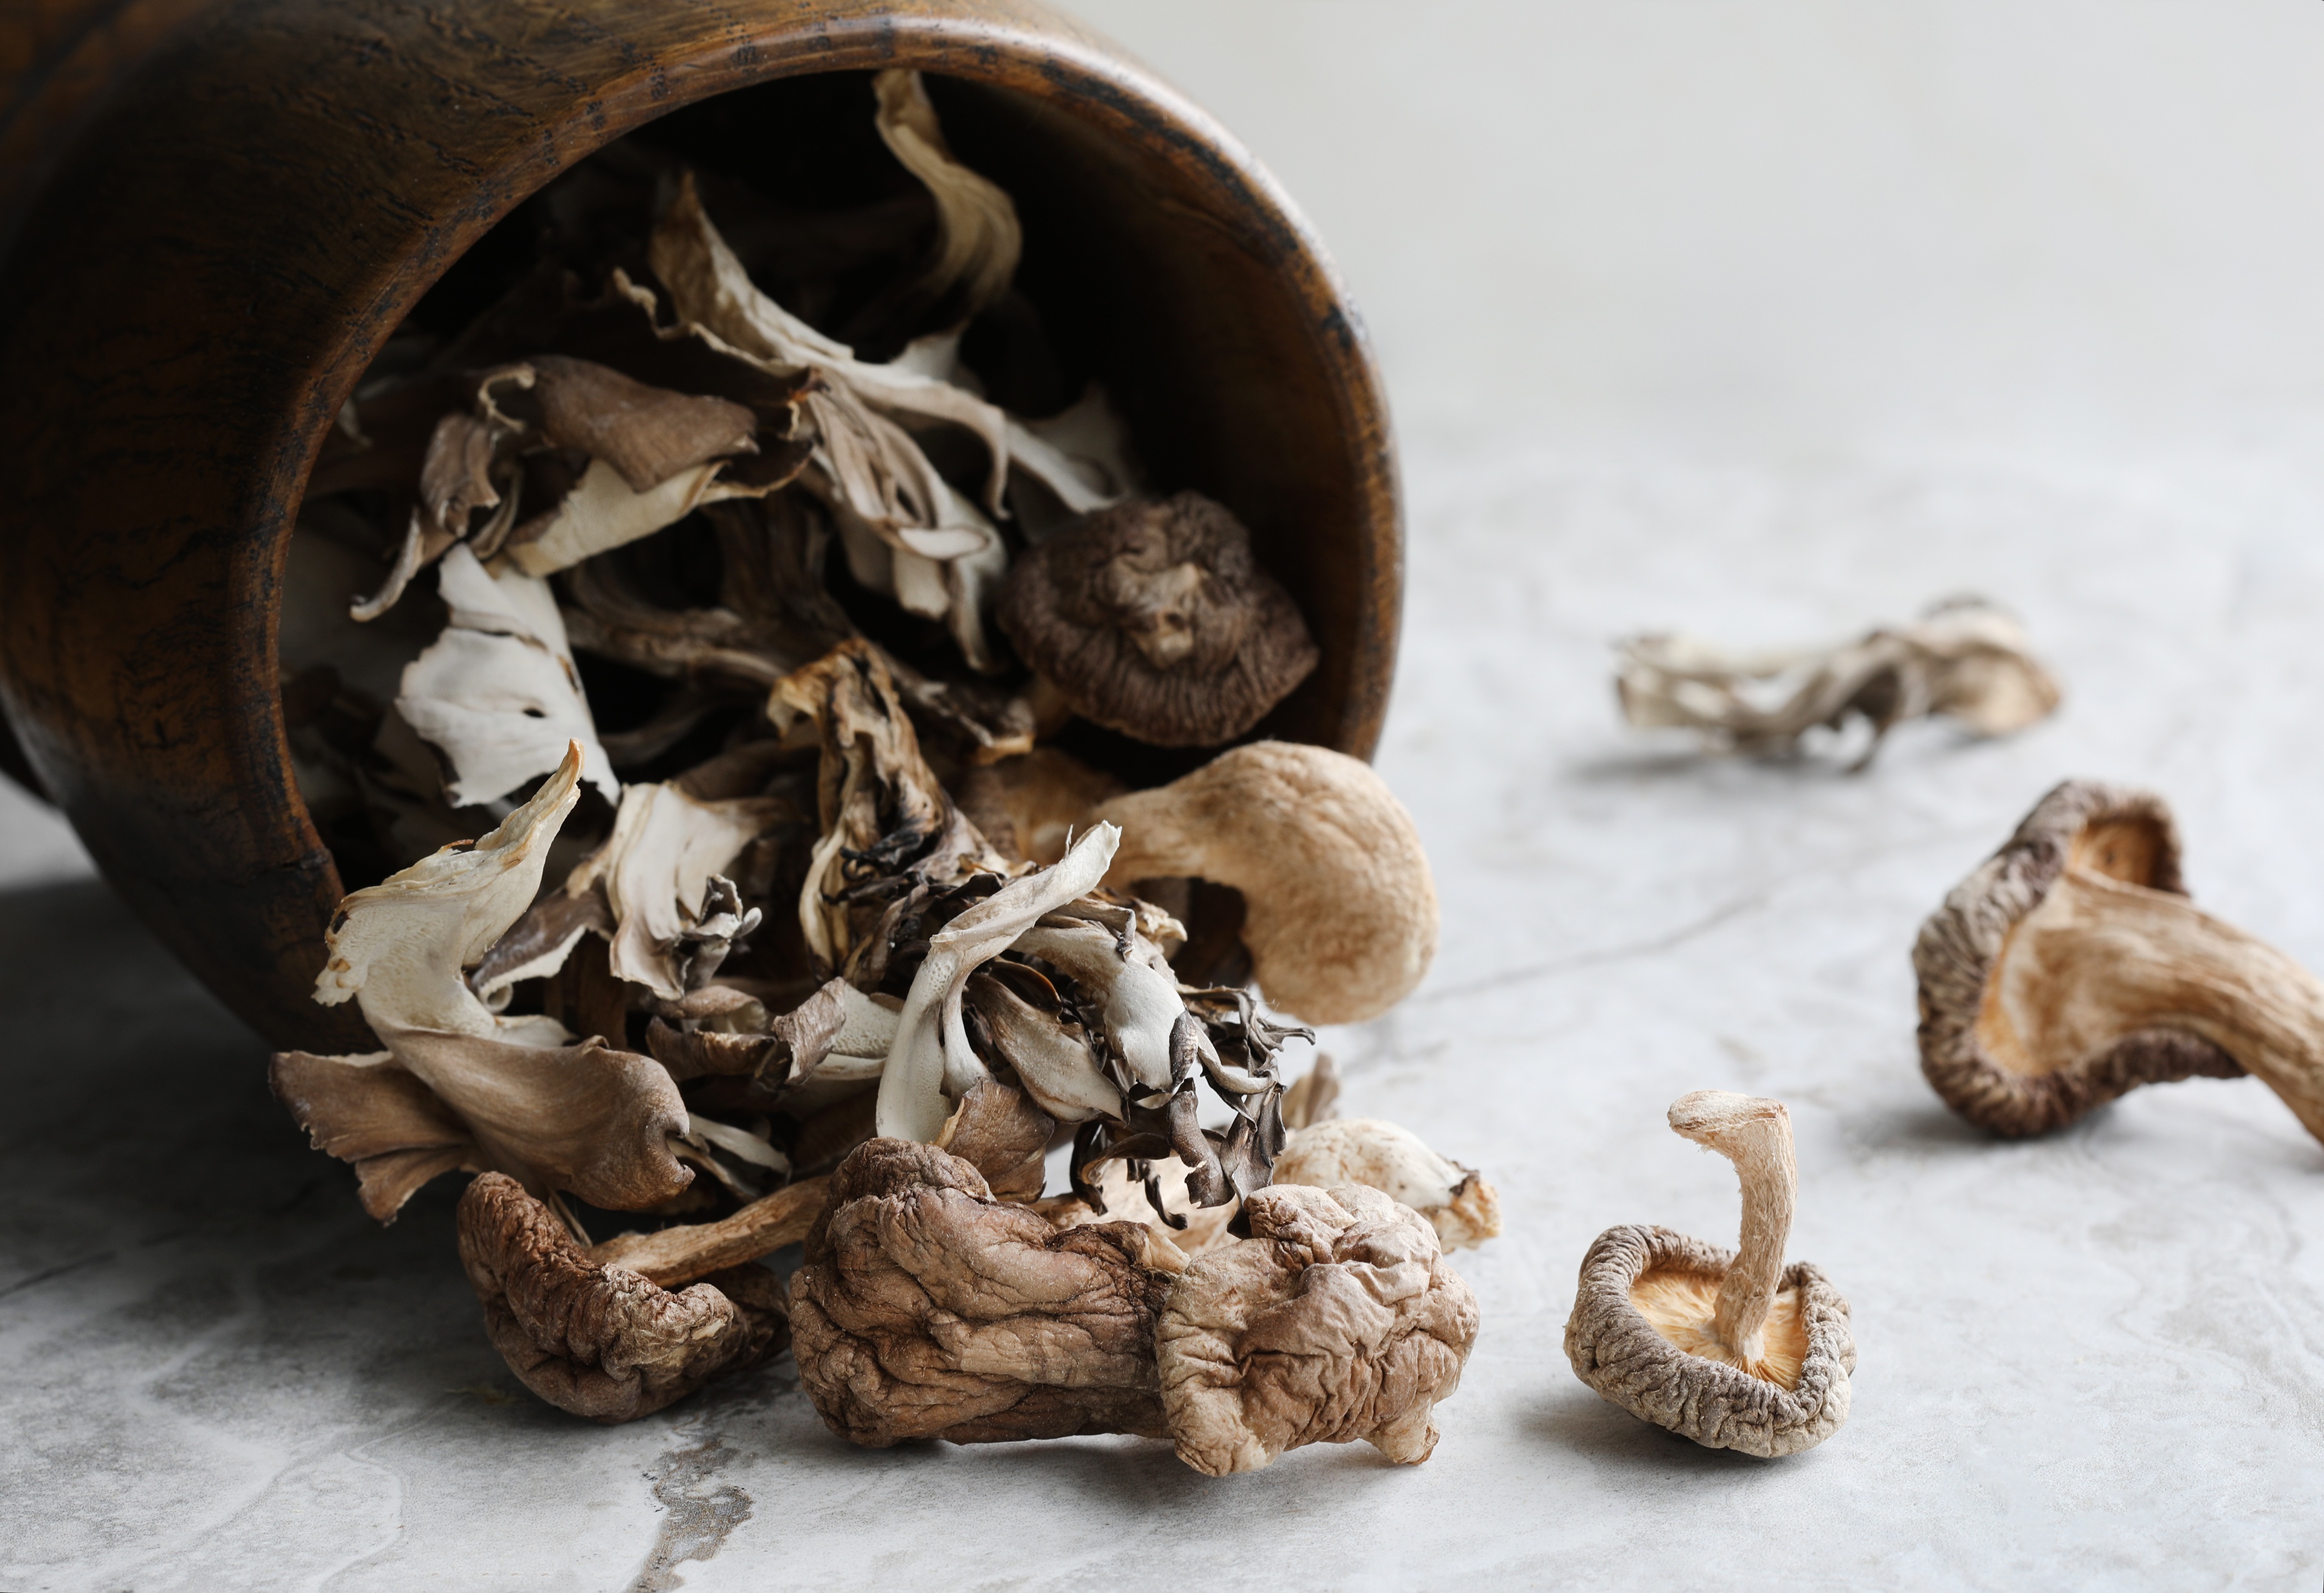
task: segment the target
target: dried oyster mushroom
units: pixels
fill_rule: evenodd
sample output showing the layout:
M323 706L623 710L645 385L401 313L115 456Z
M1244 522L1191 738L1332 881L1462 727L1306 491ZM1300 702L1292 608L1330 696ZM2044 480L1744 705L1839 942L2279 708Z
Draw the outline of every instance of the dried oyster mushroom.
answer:
M581 897L602 887L617 926L611 939L611 969L615 976L667 1000L709 982L733 940L749 934L759 923L758 909L742 910L732 881L723 877L739 853L782 816L783 804L761 797L699 801L673 783L631 785L622 791L612 835L603 848L574 870L564 888L567 897Z
M354 998L389 1054L344 1057L279 1053L271 1066L273 1087L318 1146L358 1164L368 1209L384 1221L425 1178L456 1165L504 1171L544 1196L562 1189L607 1209L640 1209L672 1198L693 1178L672 1153L669 1137L687 1132L688 1112L667 1073L651 1060L595 1045L574 1045L561 1025L549 1017L501 1017L484 1005L463 973L516 921L539 888L549 845L577 798L583 752L576 743L536 795L471 848L449 848L343 901L327 940L328 962L318 980L317 1000L329 1006ZM454 1119L468 1135L466 1147L450 1143L446 1130ZM411 1090L415 1079L443 1110L427 1110Z
M1217 746L1246 732L1313 671L1321 657L1292 598L1252 557L1248 531L1226 508L1195 493L1182 493L1166 501L1118 503L1026 552L1010 573L996 615L1019 656L1057 687L1083 717L1151 743L1167 746Z
M1352 1183L1377 1189L1429 1220L1447 1251L1478 1245L1501 1232L1499 1195L1479 1173L1441 1157L1412 1132L1386 1120L1357 1119L1328 1120L1291 1131L1273 1166L1274 1183L1328 1187Z
M2181 882L2178 833L2166 802L2153 793L2076 779L2048 792L2000 851L1959 885L1922 927L1913 954L1919 987L1922 1069L1937 1093L1960 1114L1995 1133L2015 1137L2053 1129L2141 1084L2194 1077L2236 1077L2248 1069L2280 1096L2311 1134L2324 1140L2324 982L2277 950L2193 907Z
M1434 1229L1418 1216L1376 1190L1345 1184L1328 1191L1295 1186L1268 1188L1250 1197L1244 1208L1252 1238L1213 1246L1194 1257L1173 1286L1154 1333L1163 1404L1180 1459L1209 1476L1262 1469L1288 1450L1314 1442L1369 1441L1397 1463L1417 1464L1428 1459L1438 1439L1433 1409L1453 1393L1478 1331L1479 1315L1473 1294L1443 1261Z
M1409 993L1427 970L1437 944L1438 907L1425 852L1409 815L1370 767L1344 754L1309 745L1264 741L1231 750L1172 784L1101 803L1090 816L1120 825L1124 838L1108 879L1118 886L1146 879L1194 877L1236 888L1247 904L1242 938L1251 955L1252 972L1272 1006L1315 1023L1353 1022L1377 1016Z
M870 1448L934 1437L965 1443L1121 1432L1163 1436L1154 1357L1154 1331L1171 1278L1143 1265L1144 1234L1131 1224L1054 1229L1031 1210L994 1200L975 1167L931 1146L880 1138L857 1148L832 1176L829 1208L807 1239L806 1261L791 1279L790 1308L799 1378L827 1427Z
M1811 728L1840 729L1853 716L1868 722L1872 738L1853 768L1867 768L1890 728L1906 720L1931 715L1948 716L1979 736L2000 736L2024 729L2055 711L2062 693L2053 676L2030 652L2023 629L2012 616L1979 599L1964 598L1938 604L1914 625L1874 631L1854 642L1830 649L1752 655L1733 653L1680 636L1644 636L1621 643L1616 688L1626 718L1633 726L1693 728L1717 750L1763 754L1790 752ZM1753 684L1784 682L1788 694L1767 706L1753 701Z
M1788 1110L1780 1102L1720 1091L1696 1091L1673 1103L1668 1117L1674 1131L1727 1156L1737 1166L1742 1191L1742 1246L1733 1254L1659 1227L1623 1226L1601 1233L1585 1257L1564 1346L1577 1377L1605 1398L1645 1420L1708 1447L1735 1449L1765 1458L1797 1453L1829 1438L1848 1418L1856 1355L1848 1305L1819 1269L1807 1263L1782 1264L1797 1189Z
M565 1411L602 1423L622 1423L661 1408L717 1377L754 1366L782 1351L788 1338L782 1285L772 1273L750 1266L717 1272L681 1291L669 1292L628 1267L594 1260L576 1246L561 1223L511 1178L489 1172L473 1182L460 1202L457 1228L461 1258L484 1311L487 1335L514 1374L538 1396Z

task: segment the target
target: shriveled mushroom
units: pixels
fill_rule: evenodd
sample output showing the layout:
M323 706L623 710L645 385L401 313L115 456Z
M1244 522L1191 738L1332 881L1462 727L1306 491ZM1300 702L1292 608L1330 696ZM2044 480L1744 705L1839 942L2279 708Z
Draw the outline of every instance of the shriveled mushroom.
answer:
M1616 686L1625 716L1635 727L1696 729L1717 750L1749 753L1788 752L1812 728L1840 729L1853 716L1868 722L1872 738L1854 767L1867 767L1891 727L1908 719L1943 714L1984 737L2014 733L2046 717L2061 700L2059 683L2030 652L2024 631L2015 618L1979 599L1959 599L1936 605L1916 624L1873 631L1857 641L1828 649L1744 655L1678 636L1644 636L1621 643Z
M567 897L585 896L602 886L617 926L612 937L611 965L613 975L669 1000L707 982L733 939L748 935L760 919L756 908L742 914L731 882L722 878L740 852L781 816L782 804L760 797L700 802L672 783L632 785L623 790L612 836L602 849L573 871L565 887Z
M583 753L576 743L536 795L473 846L449 848L343 901L327 940L327 963L318 980L317 1000L330 1006L355 998L387 1053L338 1057L279 1053L272 1065L272 1086L319 1146L356 1164L367 1209L384 1221L426 1178L458 1166L504 1171L544 1196L567 1190L607 1209L642 1209L676 1196L693 1177L670 1150L671 1137L686 1133L689 1116L669 1073L650 1059L595 1045L575 1045L558 1021L548 1017L501 1017L484 1004L464 975L518 918L538 889L549 843L576 800Z
M1387 1010L1419 983L1434 954L1438 928L1437 903L1427 861L1411 818L1377 774L1357 759L1312 745L1262 741L1231 750L1172 784L1101 803L1091 816L1120 825L1124 839L1107 878L1120 887L1148 878L1195 877L1238 889L1247 906L1242 935L1258 982L1273 1006L1314 1023L1358 1022Z
M2002 849L1955 889L1922 927L1913 955L1919 983L1922 1069L1933 1088L1959 1113L1993 1132L2015 1137L2054 1129L2142 1083L2255 1073L2282 1099L2310 1133L2324 1140L2324 981L2268 944L2199 910L2185 895L2176 827L2165 801L2148 791L2071 780L2046 794Z
M1171 1290L1155 1332L1162 1402L1180 1459L1210 1476L1263 1469L1287 1450L1315 1442L1369 1441L1392 1460L1415 1465L1428 1459L1438 1439L1433 1409L1454 1392L1479 1329L1478 1305L1467 1286L1443 1262L1434 1231L1418 1216L1374 1189L1345 1184L1327 1191L1298 1186L1271 1187L1249 1197L1244 1210L1252 1238L1213 1246L1194 1258Z
M1668 1117L1674 1131L1727 1156L1738 1170L1742 1203L1741 1249L1731 1253L1659 1227L1619 1226L1601 1234L1586 1255L1564 1346L1577 1376L1603 1397L1648 1422L1703 1445L1770 1457L1796 1453L1830 1438L1849 1414L1849 1376L1857 1363L1848 1304L1818 1269L1806 1262L1783 1266L1796 1195L1796 1168L1787 1110L1780 1102L1720 1091L1696 1091L1673 1103Z
M1275 1183L1328 1187L1354 1183L1377 1189L1430 1220L1446 1250L1476 1246L1501 1232L1499 1202L1496 1192L1479 1173L1443 1158L1409 1130L1382 1119L1332 1119L1292 1131L1272 1170Z
M544 580L511 570L490 575L465 546L455 545L440 561L439 589L451 615L442 637L404 669L395 708L416 732L440 750L451 769L444 789L455 808L489 802L557 768L569 743L584 749L583 776L613 803L621 790L597 735L555 600Z
M1161 1437L1165 1432L1154 1358L1154 1331L1172 1279L1143 1265L1144 1231L1129 1223L1055 1229L1033 1211L994 1200L975 1167L931 1146L877 1138L856 1149L833 1175L828 1209L807 1239L806 1260L791 1280L790 1309L800 1380L827 1426L855 1442L875 1448L927 1437L973 1443L1118 1431Z
M605 1423L622 1423L661 1408L716 1378L757 1364L780 1352L788 1340L782 1284L772 1272L751 1266L715 1271L683 1290L667 1290L629 1266L601 1261L580 1250L556 1218L513 1179L488 1172L473 1182L460 1202L457 1227L461 1259L484 1310L487 1335L514 1374L538 1396L565 1411Z
M997 617L1020 657L1056 686L1082 716L1146 741L1165 746L1217 746L1245 733L1314 670L1320 656L1293 599L1253 557L1248 531L1226 508L1197 493L1185 492L1163 502L1128 502L1100 511L1020 556L1001 594Z

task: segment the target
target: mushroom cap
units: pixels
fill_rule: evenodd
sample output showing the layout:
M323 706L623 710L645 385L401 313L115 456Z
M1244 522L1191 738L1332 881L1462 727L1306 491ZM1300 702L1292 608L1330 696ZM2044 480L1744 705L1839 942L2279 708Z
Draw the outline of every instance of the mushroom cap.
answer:
M603 1423L620 1423L653 1412L718 1377L746 1368L780 1351L787 1340L779 1282L761 1267L734 1267L680 1290L665 1290L627 1266L593 1262L543 1205L506 1175L488 1172L472 1182L458 1207L457 1238L462 1261L484 1311L487 1334L512 1371L535 1395L563 1410Z
M927 1437L971 1443L1119 1432L1162 1435L1153 1358L1154 1327L1171 1278L1141 1264L1148 1242L1139 1225L1110 1222L1056 1230L1030 1208L995 1201L975 1166L933 1146L877 1137L853 1150L832 1176L829 1202L805 1242L805 1262L791 1280L790 1304L799 1377L826 1426L856 1443L875 1448Z
M1454 1391L1480 1327L1477 1300L1446 1264L1428 1222L1377 1190L1349 1184L1330 1190L1277 1185L1253 1193L1244 1208L1253 1238L1212 1246L1194 1257L1174 1285L1156 1332L1162 1398L1180 1459L1210 1476L1263 1469L1288 1449L1317 1442L1369 1441L1392 1460L1412 1465L1426 1460L1438 1440L1433 1408Z
M1685 1349L1657 1330L1634 1301L1634 1289L1652 1273L1705 1282L1707 1299L1736 1254L1659 1227L1625 1225L1602 1232L1584 1257L1574 1307L1566 1328L1565 1349L1577 1377L1605 1398L1648 1422L1707 1447L1733 1449L1768 1458L1799 1452L1825 1440L1843 1424L1849 1411L1849 1375L1857 1366L1849 1305L1818 1268L1795 1262L1782 1274L1781 1288L1795 1294L1797 1323L1803 1341L1796 1378L1791 1386Z
M1226 742L1246 732L1313 671L1321 657L1294 600L1252 556L1249 532L1228 509L1189 491L1163 501L1131 501L1098 511L1019 557L1001 596L996 617L1021 658L1062 691L1077 713L1099 724L1160 746L1207 746Z
M1377 1189L1429 1220L1445 1249L1476 1246L1501 1232L1499 1195L1478 1172L1442 1157L1410 1130L1386 1120L1333 1119L1293 1130L1273 1165L1274 1183L1327 1187L1353 1183Z
M2013 1138L2052 1130L2143 1084L2199 1076L2236 1078L2246 1071L2224 1049L2188 1031L2157 1027L2135 1031L2087 1056L2016 1056L1994 1023L1993 983L2015 925L2042 904L2070 863L2157 891L2183 896L2178 833L2168 805L2155 793L2092 781L2070 780L2056 787L2036 805L2001 849L1952 890L1920 929L1912 957L1919 982L1919 1038L1923 1072L1938 1095L1964 1118L1994 1133Z

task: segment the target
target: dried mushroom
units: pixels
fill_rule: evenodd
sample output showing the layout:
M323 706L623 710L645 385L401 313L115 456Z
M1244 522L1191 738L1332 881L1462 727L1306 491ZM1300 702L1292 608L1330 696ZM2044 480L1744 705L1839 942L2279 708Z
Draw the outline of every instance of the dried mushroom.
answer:
M1093 816L1120 825L1125 838L1108 878L1118 883L1177 876L1204 879L1241 891L1247 911L1241 936L1251 955L1251 971L1272 1005L1315 1023L1355 1022L1379 1015L1411 991L1433 961L1438 932L1437 902L1425 852L1409 815L1375 772L1357 759L1312 745L1263 741L1231 750L1167 787L1130 793L1099 805Z
M1441 1157L1410 1131L1381 1119L1330 1119L1291 1131L1273 1169L1276 1183L1329 1187L1352 1183L1377 1189L1430 1220L1446 1250L1475 1246L1501 1233L1499 1195L1479 1173Z
M611 963L613 975L669 1000L707 983L735 941L759 924L758 909L742 909L733 881L723 877L742 849L771 825L782 811L780 804L761 797L701 802L673 784L632 785L622 791L612 836L603 849L567 877L566 894L575 898L602 886L617 926L612 937Z
M1033 1211L994 1200L973 1166L933 1146L880 1138L856 1150L833 1176L828 1211L807 1238L805 1262L791 1280L790 1308L800 1380L827 1426L854 1442L878 1448L927 1437L966 1443L1120 1432L1162 1436L1164 1428L1153 1350L1155 1326L1172 1280L1143 1265L1143 1232L1129 1223L1055 1229Z
M386 1220L425 1179L461 1166L505 1172L545 1197L565 1190L607 1209L641 1209L674 1197L692 1180L669 1142L687 1130L687 1110L666 1072L650 1059L595 1044L574 1045L563 1026L547 1016L503 1017L485 1008L463 974L516 920L537 890L549 843L576 798L582 750L575 744L554 777L495 830L466 850L451 848L343 901L327 940L328 962L318 981L317 999L328 1006L354 998L387 1053L342 1058L278 1053L272 1066L272 1086L319 1146L355 1163L368 1211ZM448 1138L456 1120L465 1137Z
M1601 1234L1586 1255L1564 1346L1577 1377L1605 1398L1642 1419L1701 1444L1771 1458L1798 1452L1829 1438L1847 1420L1856 1354L1848 1305L1816 1266L1782 1263L1796 1196L1796 1168L1787 1110L1780 1102L1720 1091L1696 1091L1671 1105L1672 1129L1730 1158L1738 1172L1742 1204L1741 1248L1731 1253L1659 1227L1619 1226Z
M1328 1191L1291 1185L1259 1191L1245 1202L1250 1238L1214 1246L1194 1258L1174 1285L1155 1331L1162 1403L1180 1459L1211 1477L1259 1469L1288 1450L1316 1442L1368 1441L1398 1464L1428 1459L1438 1440L1433 1409L1454 1392L1479 1328L1475 1297L1443 1260L1435 1233L1424 1220L1376 1190L1346 1184Z
M595 1260L577 1248L561 1223L511 1178L488 1173L472 1183L460 1202L457 1227L461 1259L484 1310L487 1336L521 1382L541 1399L572 1413L607 1423L627 1421L661 1408L720 1377L754 1366L782 1351L788 1339L782 1284L763 1268L737 1266L672 1293L626 1266Z
M2062 695L2055 678L2030 652L2024 631L2013 616L1978 599L1959 599L1937 605L1914 625L1873 631L1857 641L1824 649L1741 655L1678 636L1645 636L1622 643L1616 686L1624 714L1634 727L1695 729L1716 750L1753 754L1790 753L1812 728L1840 730L1853 717L1868 723L1872 737L1854 766L1867 767L1890 728L1906 720L1942 714L1981 736L2003 736L2027 728L2053 712Z
M1192 492L1165 501L1118 503L1030 549L1016 562L1001 598L998 617L1014 649L1086 719L1164 747L1218 745L1244 734L1314 669L1320 655L1289 593L1256 563L1246 528L1222 505Z
M2088 781L2068 781L2044 796L2002 849L1961 883L1922 927L1913 954L1919 984L1922 1068L1932 1087L1957 1112L1993 1132L2015 1137L2053 1129L2141 1084L2194 1077L2258 1076L2282 1099L2310 1133L2324 1140L2324 983L2279 951L2195 907L2181 883L2178 833L2167 805L2155 794Z

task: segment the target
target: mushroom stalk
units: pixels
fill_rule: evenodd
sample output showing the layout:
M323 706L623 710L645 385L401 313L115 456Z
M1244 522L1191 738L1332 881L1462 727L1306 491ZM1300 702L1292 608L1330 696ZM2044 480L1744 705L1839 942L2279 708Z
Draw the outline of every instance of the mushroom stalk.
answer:
M2043 901L2015 925L2002 954L1997 980L1978 1022L1979 1038L1998 1063L2031 1073L2048 1071L2038 1059L2087 1057L2140 1030L2190 1032L2218 1046L2274 1090L2313 1136L2324 1141L2324 981L2264 942L2206 914L2184 898L2070 864Z
M1740 1183L1742 1217L1738 1254L1721 1279L1712 1326L1718 1340L1748 1367L1766 1359L1764 1331L1782 1278L1784 1255L1794 1209L1797 1173L1787 1110L1781 1102L1722 1091L1692 1091L1672 1104L1667 1116L1671 1128L1682 1136L1719 1152L1735 1164Z

